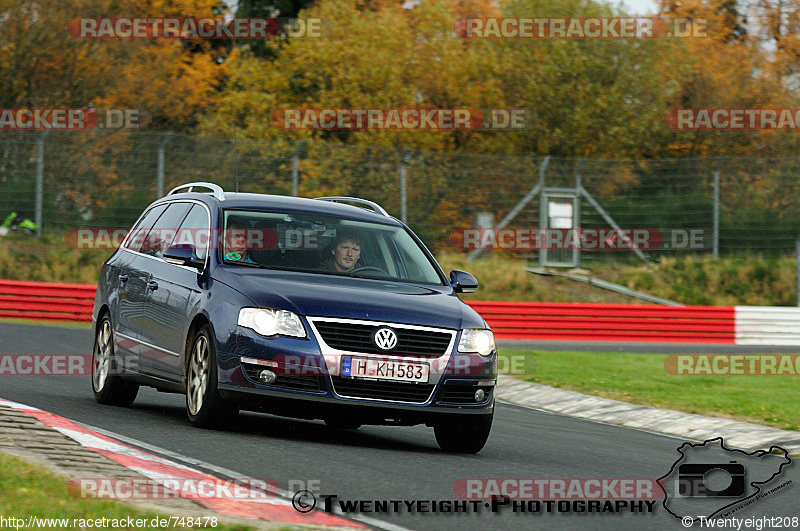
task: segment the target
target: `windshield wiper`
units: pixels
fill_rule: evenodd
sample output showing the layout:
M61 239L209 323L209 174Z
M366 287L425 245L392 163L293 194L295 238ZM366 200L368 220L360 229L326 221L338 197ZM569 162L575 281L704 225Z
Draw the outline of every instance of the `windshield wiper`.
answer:
M252 262L251 263L225 260L224 259L223 263L231 265L242 266L253 268L266 269L270 269L269 267L263 264Z

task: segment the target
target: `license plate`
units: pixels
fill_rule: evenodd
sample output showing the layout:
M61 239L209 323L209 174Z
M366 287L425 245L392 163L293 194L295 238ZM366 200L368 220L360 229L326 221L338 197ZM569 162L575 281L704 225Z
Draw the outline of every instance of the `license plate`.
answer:
M399 361L384 360L371 358L345 357L342 364L342 375L350 377L425 383L429 381L430 368L428 364L414 363L407 363Z

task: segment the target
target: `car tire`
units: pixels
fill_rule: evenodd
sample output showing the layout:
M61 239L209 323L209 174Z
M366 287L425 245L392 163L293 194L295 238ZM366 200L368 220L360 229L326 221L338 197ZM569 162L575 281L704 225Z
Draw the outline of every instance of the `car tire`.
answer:
M361 423L354 421L349 421L344 419L336 418L329 418L324 420L325 423L329 428L339 430L355 430L359 429L362 425Z
M190 423L196 427L208 429L215 429L228 427L236 418L238 414L238 407L223 399L218 393L218 381L217 358L212 334L209 325L204 325L196 333L189 344L186 385L186 395L187 413Z
M466 417L455 421L451 420L441 422L434 425L434 431L437 442L441 449L447 452L474 454L480 451L485 446L490 433L493 418L493 414L476 417Z
M109 315L104 315L98 324L94 340L92 360L92 388L95 399L99 404L127 407L131 406L135 400L139 389L139 385L124 381L117 371L114 347L112 322Z

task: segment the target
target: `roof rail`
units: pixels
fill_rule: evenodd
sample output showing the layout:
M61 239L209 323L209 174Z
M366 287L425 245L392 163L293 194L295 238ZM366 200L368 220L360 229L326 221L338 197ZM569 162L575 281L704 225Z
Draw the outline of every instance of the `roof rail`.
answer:
M224 190L217 184L206 182L193 182L181 185L173 189L165 195L167 196L182 192L178 191L188 188L187 192L193 192L195 187L201 187L209 189L212 191L214 197L220 201L224 201Z
M375 212L387 217L391 217L389 213L382 207L375 202L355 197L339 196L328 196L324 197L318 197L314 199L325 201L341 203L353 203L358 205L370 207Z

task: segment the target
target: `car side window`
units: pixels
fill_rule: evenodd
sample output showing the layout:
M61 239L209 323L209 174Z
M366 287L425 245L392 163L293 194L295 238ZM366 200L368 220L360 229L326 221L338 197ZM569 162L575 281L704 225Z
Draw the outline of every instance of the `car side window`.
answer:
M152 208L142 217L137 225L129 234L121 247L134 251L140 251L144 241L145 237L161 214L166 210L167 205L159 205Z
M192 203L180 202L175 203L171 203L166 210L158 219L154 224L144 241L140 251L144 254L160 258L163 254L163 252L170 244L174 238L181 223L191 207Z
M194 204L181 225L176 236L173 241L173 244L189 243L195 246L197 255L200 259L205 259L208 253L208 249L210 244L210 234L209 217L205 208L198 204Z

